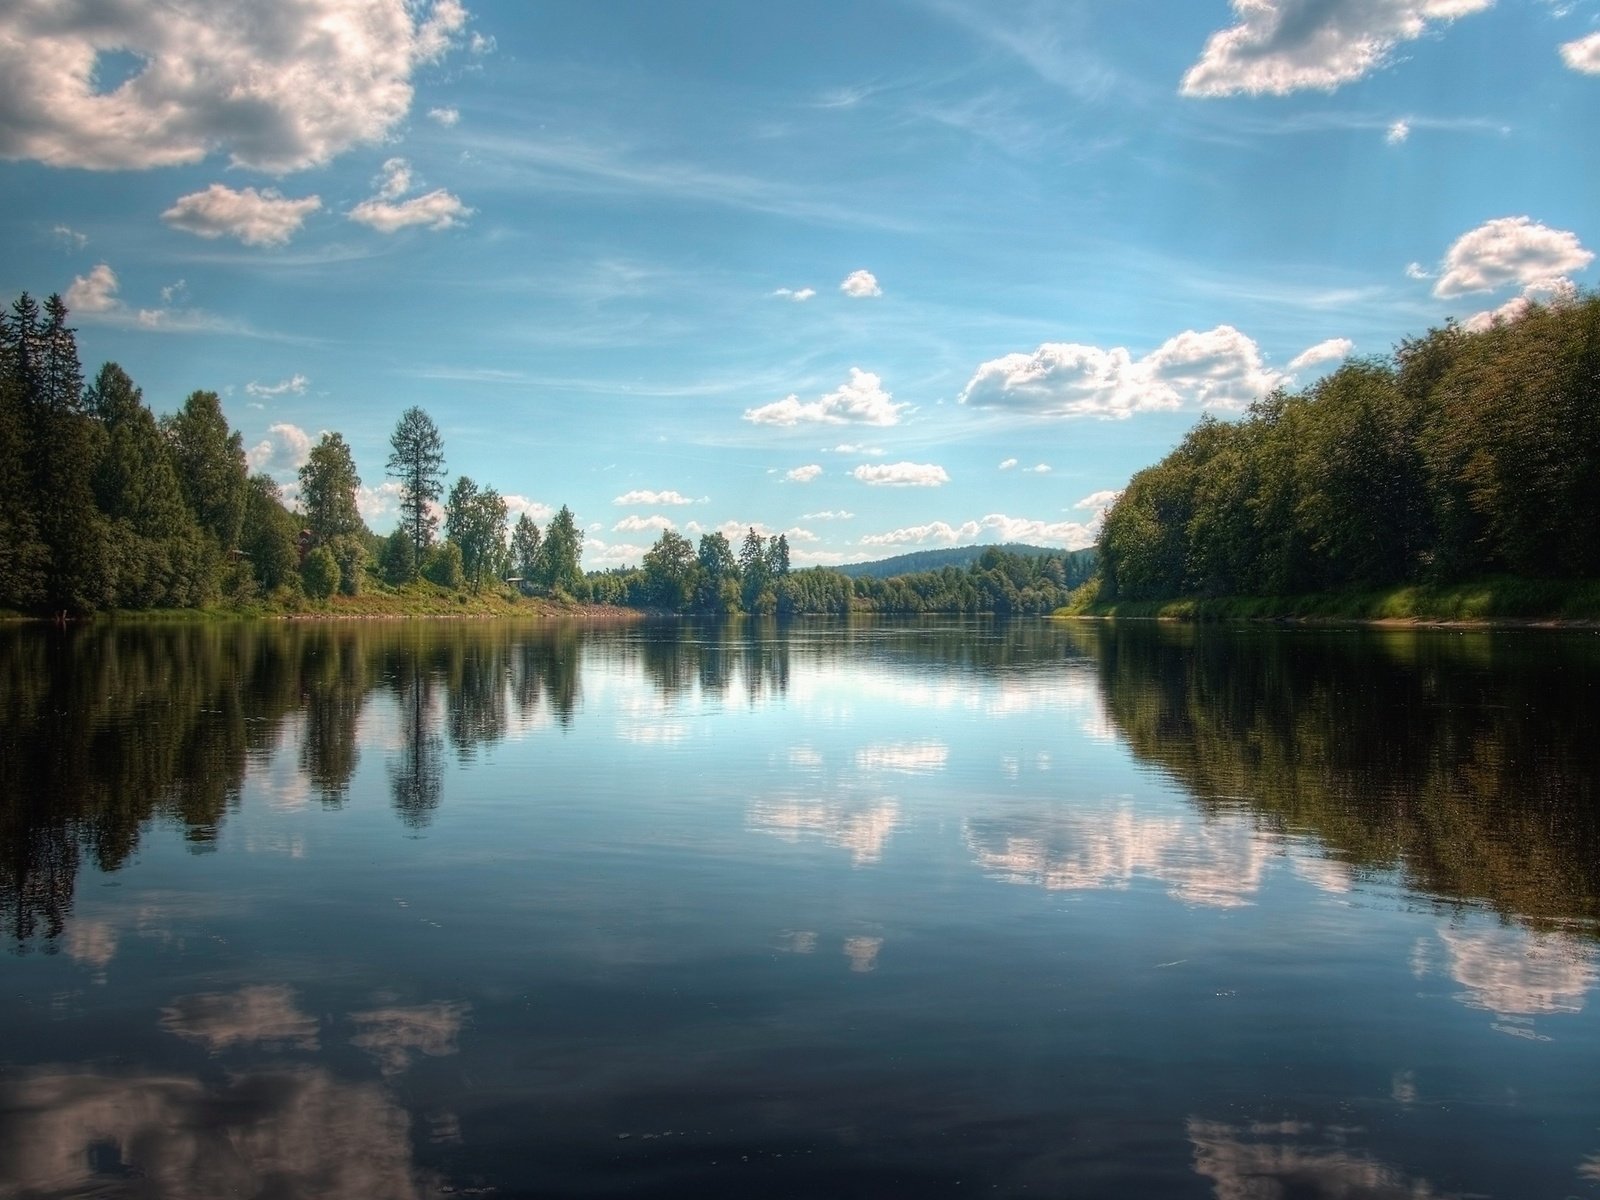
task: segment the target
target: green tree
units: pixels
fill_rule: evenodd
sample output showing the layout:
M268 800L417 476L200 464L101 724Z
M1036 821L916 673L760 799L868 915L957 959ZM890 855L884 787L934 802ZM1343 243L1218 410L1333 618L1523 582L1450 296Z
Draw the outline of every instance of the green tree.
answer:
M525 511L519 515L511 536L511 555L513 572L527 581L533 581L538 570L541 534L537 525Z
M425 578L442 588L453 591L459 590L464 584L463 562L459 545L448 540L433 547L428 551L423 563L422 572Z
M361 483L350 448L340 433L323 433L299 471L300 493L299 498L305 521L315 544L331 544L336 538L359 536L365 529L358 507L358 496Z
M558 588L575 594L581 587L583 579L580 568L582 537L569 506L563 505L548 525L540 549L541 560L540 581L553 589Z
M441 437L435 424L421 408L413 406L403 413L391 437L391 454L386 464L387 475L399 480L401 488L400 506L402 523L411 537L414 562L421 564L434 536L438 521L430 506L438 502L443 490L444 458Z
M687 538L671 529L664 529L656 543L643 557L643 568L647 581L646 586L651 602L663 608L678 611L687 607L695 593L697 562L694 548Z
M452 488L446 508L446 534L460 549L465 577L475 591L480 589L485 574L496 573L504 550L507 507L502 497L492 488L479 489L470 477L460 476Z
M725 614L738 611L741 601L737 577L738 565L726 535L719 531L700 535L697 554L697 585L694 607L699 611L718 614Z
M340 569L330 548L324 545L314 547L307 553L302 569L303 584L306 594L313 599L326 600L340 587Z
M750 527L742 543L738 559L742 603L746 611L753 612L763 611L762 598L767 594L770 575L765 540L754 528Z
M270 476L258 473L247 480L245 509L241 537L241 548L248 556L257 581L269 592L297 585L299 561L298 540L299 523L283 504L280 488Z

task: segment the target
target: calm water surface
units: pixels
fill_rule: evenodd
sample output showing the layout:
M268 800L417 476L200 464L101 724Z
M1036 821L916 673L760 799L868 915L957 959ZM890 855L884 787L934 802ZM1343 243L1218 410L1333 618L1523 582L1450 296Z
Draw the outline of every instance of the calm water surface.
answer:
M587 1196L1600 1197L1600 637L1593 635L1182 630L933 621L606 629L442 623L0 632L0 1197L216 1197Z

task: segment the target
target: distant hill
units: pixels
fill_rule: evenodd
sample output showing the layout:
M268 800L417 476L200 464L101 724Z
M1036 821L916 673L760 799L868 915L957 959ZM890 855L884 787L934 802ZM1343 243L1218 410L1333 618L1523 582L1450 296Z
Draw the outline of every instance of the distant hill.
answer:
M920 572L940 570L947 566L964 568L977 561L988 549L997 549L1009 554L1028 557L1056 556L1064 558L1070 565L1081 564L1081 574L1087 575L1096 555L1093 548L1074 551L1015 543L999 545L973 545L918 551L877 561L842 565L833 569L849 577L867 577L883 579Z

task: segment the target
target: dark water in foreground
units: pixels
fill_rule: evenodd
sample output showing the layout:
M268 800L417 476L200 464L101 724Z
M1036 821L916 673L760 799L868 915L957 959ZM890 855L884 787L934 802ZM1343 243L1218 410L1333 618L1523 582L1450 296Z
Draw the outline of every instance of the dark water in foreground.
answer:
M1600 636L1573 634L1282 632L931 622L601 630L480 623L0 632L0 1162L0 1197L801 1196L1341 1197L1600 1197Z

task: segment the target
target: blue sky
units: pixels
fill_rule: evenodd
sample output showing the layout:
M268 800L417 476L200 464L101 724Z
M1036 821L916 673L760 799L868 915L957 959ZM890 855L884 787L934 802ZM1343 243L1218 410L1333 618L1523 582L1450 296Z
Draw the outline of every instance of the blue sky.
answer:
M0 11L0 290L67 295L87 370L117 360L163 413L197 387L219 391L257 466L287 482L321 430L340 430L355 449L369 524L386 533L396 520L386 441L403 408L420 404L442 428L449 471L495 487L540 521L565 502L588 531L586 568L633 563L663 529L787 532L798 563L833 563L978 540L1087 545L1105 498L1173 446L1204 410L1226 417L1276 386L1305 386L1349 354L1378 354L1450 317L1480 323L1595 282L1600 136L1600 0L875 0L786 2L405 0L178 0L162 5L22 0Z

